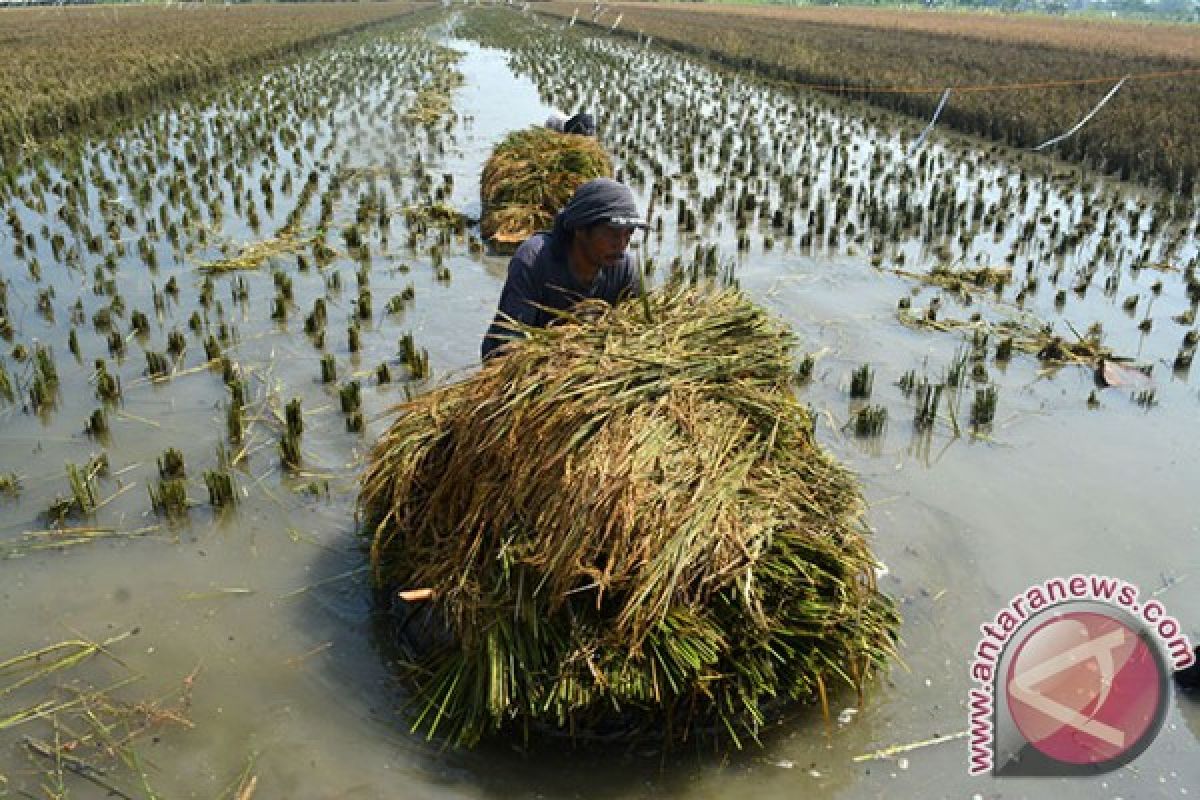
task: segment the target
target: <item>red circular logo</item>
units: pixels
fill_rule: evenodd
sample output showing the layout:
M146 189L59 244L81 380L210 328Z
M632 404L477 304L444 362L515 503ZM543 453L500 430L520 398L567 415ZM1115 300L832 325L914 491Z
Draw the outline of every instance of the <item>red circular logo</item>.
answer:
M1038 626L1021 644L1009 664L1005 686L1011 718L1027 742L1039 751L1060 763L1095 766L1117 759L1144 743L1146 735L1154 736L1163 697L1161 665L1152 650L1139 634L1123 622L1100 612L1076 611L1062 613Z

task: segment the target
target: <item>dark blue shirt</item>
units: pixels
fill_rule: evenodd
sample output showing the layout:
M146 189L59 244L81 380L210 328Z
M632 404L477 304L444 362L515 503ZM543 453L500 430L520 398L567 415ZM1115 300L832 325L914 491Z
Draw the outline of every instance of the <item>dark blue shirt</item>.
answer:
M531 326L545 327L556 317L545 309L568 310L583 299L599 298L614 306L622 298L638 295L638 282L631 256L626 252L620 265L614 268L606 267L601 269L590 287L583 286L575 278L568 265L566 244L550 233L537 233L521 244L510 261L507 278L500 297L497 314L483 341L482 356L485 360L515 334L503 324L509 318Z

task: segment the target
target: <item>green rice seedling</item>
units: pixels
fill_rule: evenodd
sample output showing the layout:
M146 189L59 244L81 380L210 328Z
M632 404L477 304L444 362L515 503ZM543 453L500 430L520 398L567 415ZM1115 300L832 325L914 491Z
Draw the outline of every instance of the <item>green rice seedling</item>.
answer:
M960 347L956 352L951 363L947 369L945 382L945 386L955 389L961 388L965 385L968 373L967 368L969 360L969 352L964 348Z
M101 452L100 454L91 456L84 466L89 475L96 476L108 476L110 469L110 464L108 456L106 452Z
M241 370L239 364L227 356L222 355L219 361L221 370L223 383L228 386L241 381Z
M339 390L339 394L341 409L344 413L349 413L361 409L361 387L360 382L356 380L352 380L341 386Z
M121 398L122 392L119 376L108 373L105 359L96 359L95 366L96 396L106 403L115 403Z
M974 362L980 362L986 359L990 335L986 330L980 329L976 329L972 331L972 337L970 351L970 359Z
M428 354L424 348L418 349L412 334L408 332L400 339L400 354L402 362L408 367L411 377L415 380L421 380L429 377L430 373Z
M320 365L321 382L327 384L335 381L337 373L336 366L336 362L332 354L325 354L321 360Z
M20 477L14 472L0 473L0 494L10 497L13 497L19 494L21 487Z
M170 479L181 479L186 477L186 472L183 454L181 451L175 448L168 448L157 460L158 469L160 477L165 480Z
M232 474L227 468L223 467L217 470L207 470L204 474L204 480L208 492L210 505L216 508L229 508L235 506L238 501L235 482Z
M189 501L187 495L186 481L181 478L162 478L155 484L150 484L148 487L152 508L157 514L171 518L178 518L187 515Z
M208 362L212 362L222 358L222 348L215 336L209 334L204 341L205 357Z
M173 329L168 335L167 340L167 353L177 359L185 352L187 344L186 338L182 332L177 329Z
M390 368L387 362L385 361L379 364L376 369L375 372L377 383L381 385L389 383L392 381L392 376Z
M4 364L0 361L0 397L10 403L14 402L15 397L15 393L12 380Z
M83 514L90 514L95 511L97 503L95 484L95 471L68 462L65 467L72 496L70 508L74 511Z
M145 313L138 310L134 310L131 315L131 327L133 332L139 336L147 336L149 333L149 321Z
M319 297L315 299L313 308L309 315L307 315L305 322L305 332L313 336L325 328L327 320L327 309L325 299Z
M364 418L361 411L353 411L346 415L346 427L348 432L357 433L361 433L364 428Z
M359 319L368 320L372 317L372 296L369 288L364 287L359 290L356 306L356 312Z
M248 285L244 277L239 275L235 277L231 283L231 298L234 303L244 303L248 302L249 296L249 290ZM287 291L286 296L291 300L291 281L289 277L287 284Z
M29 388L29 408L36 412L53 407L55 402L55 393L46 382L41 373L35 372Z
M234 444L240 444L244 438L245 429L244 414L242 406L233 402L229 402L226 407L226 430L229 441Z
M290 302L294 299L294 295L293 282L291 276L284 272L278 269L273 272L273 282L279 295Z
M245 408L247 401L248 387L245 379L239 373L226 384L230 393L230 403L239 408Z
M52 300L55 294L52 286L39 291L36 298L35 307L40 314L48 321L53 321L54 312Z
M212 307L214 293L215 289L215 285L210 275L206 275L201 285L199 296L199 301L201 306L206 309Z
M897 385L901 390L905 397L910 396L912 392L917 385L917 374L915 370L909 370L903 374L897 383Z
M147 366L147 374L152 378L166 378L170 371L170 362L164 354L155 351L147 350L145 355Z
M285 423L287 432L293 436L298 438L303 434L304 428L303 415L301 407L301 398L297 397L293 397L285 406Z
M868 364L863 364L862 366L854 370L851 375L850 396L853 398L868 398L871 394L873 384L874 372Z
M998 393L995 386L989 386L976 390L970 413L971 424L976 427L985 427L991 425L995 416Z
M116 330L111 330L107 336L107 344L110 355L119 358L125 354L126 348L125 338Z
M348 342L347 347L350 353L357 353L361 349L360 332L358 325L353 322L348 326L347 335Z
M1009 362L1011 359L1014 343L1014 339L1011 335L1000 340L996 346L995 357L996 362L1002 364Z
M390 315L399 314L412 303L415 296L415 288L410 284L399 294L393 295L388 301L385 307L385 312Z
M37 344L34 350L34 366L35 376L40 377L48 391L52 393L57 392L59 385L59 377L52 350L46 345Z
M1147 409L1157 405L1156 390L1152 388L1138 390L1131 396L1138 405Z
M93 436L101 436L109 432L109 424L106 410L102 407L94 409L85 425L85 432Z
M301 463L301 454L300 437L290 431L285 431L280 441L280 452L282 465L286 468L293 469L298 468Z
M348 250L354 251L360 249L363 245L362 233L358 225L347 225L342 230L342 238Z
M929 430L936 420L937 410L944 387L942 384L933 385L923 380L915 387L916 399L916 406L914 420L914 427L919 431Z
M240 337L236 326L221 322L217 328L217 339L224 347L238 342ZM218 314L220 311L220 307L218 303Z
M797 366L794 375L794 382L800 385L807 384L811 379L812 373L815 366L815 357L810 353L806 353Z
M888 412L886 408L880 404L875 406L867 406L857 411L854 417L854 427L855 435L861 438L868 438L881 435L886 428Z

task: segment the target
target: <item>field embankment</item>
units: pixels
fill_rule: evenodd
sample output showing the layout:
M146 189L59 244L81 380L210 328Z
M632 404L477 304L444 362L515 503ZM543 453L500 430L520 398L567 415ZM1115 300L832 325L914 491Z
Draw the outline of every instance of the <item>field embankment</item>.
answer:
M938 124L1028 149L1065 132L1088 113L1122 76L1131 76L1111 100L1081 131L1054 147L1057 155L1119 175L1193 193L1200 159L1200 27L971 14L840 8L783 9L638 3L616 5L601 14L596 24L608 29L621 13L618 33L651 35L658 41L732 65L754 69L768 77L863 99L926 120L932 115L945 88L954 88ZM579 22L591 23L591 8L567 2L548 2L537 9L569 18L579 8Z
M335 36L399 17L424 6L406 2L297 4L179 7L114 6L66 7L0 10L0 142L0 153L24 141L70 132L86 123L126 113L178 92L216 82L237 71L288 54Z

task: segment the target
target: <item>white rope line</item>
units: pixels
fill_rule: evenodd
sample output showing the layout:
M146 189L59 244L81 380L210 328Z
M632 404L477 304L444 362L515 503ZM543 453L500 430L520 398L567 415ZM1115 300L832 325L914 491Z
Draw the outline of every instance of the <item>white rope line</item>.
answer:
M952 92L951 88L944 89L944 91L931 119L919 136L910 149L910 156L914 154L921 146L935 125Z
M1117 92L1130 76L1126 75L1120 79L1091 111L1086 115L1073 127L1068 131L1033 148L1034 151L1040 151L1058 143L1071 136L1079 130L1098 113L1101 109Z

